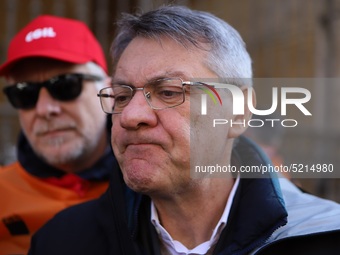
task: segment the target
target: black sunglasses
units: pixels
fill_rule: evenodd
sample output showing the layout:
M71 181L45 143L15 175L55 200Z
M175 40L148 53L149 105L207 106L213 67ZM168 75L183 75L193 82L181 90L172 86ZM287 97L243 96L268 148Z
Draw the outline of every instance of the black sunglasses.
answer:
M46 81L40 83L36 82L21 82L5 87L3 91L7 96L10 102L14 108L21 109L29 109L34 108L38 100L40 89L43 87L45 87L53 98L62 101L70 101L76 99L80 95L82 90L83 80L98 81L103 78L95 75L75 73L70 74L65 74L54 77Z

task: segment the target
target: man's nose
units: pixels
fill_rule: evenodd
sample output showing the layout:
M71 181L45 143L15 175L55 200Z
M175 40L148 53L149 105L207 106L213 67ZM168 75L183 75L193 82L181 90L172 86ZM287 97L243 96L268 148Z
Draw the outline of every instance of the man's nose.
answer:
M151 108L146 99L143 93L143 91L137 90L135 94L129 103L123 110L120 117L121 127L128 129L137 129L141 126L149 126L151 127L157 125L157 117L155 111Z
M60 113L61 111L60 102L52 97L49 93L47 89L43 87L40 91L39 94L37 103L35 108L38 115L43 117L47 117L47 118Z

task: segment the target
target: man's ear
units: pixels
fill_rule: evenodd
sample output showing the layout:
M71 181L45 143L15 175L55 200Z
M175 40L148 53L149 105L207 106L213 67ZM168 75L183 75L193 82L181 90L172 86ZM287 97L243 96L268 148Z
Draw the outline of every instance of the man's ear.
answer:
M254 109L256 106L256 96L255 92L253 88L249 89L248 88L250 87L243 86L245 87L241 87L244 97L244 114L240 115L234 115L233 118L233 124L230 128L228 134L228 138L236 138L242 134L244 133L248 126L248 121L252 118L252 114L249 109L248 104L248 97L250 96L252 99ZM248 93L252 94L248 95Z

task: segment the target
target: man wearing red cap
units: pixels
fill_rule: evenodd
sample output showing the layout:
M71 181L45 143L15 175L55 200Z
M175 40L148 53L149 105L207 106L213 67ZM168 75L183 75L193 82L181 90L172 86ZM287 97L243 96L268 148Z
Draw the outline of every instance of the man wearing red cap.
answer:
M17 109L22 130L18 143L18 161L0 169L0 220L0 254L19 254L27 252L32 234L59 211L65 208L97 197L105 191L108 185L108 180L116 166L116 162L109 145L109 132L110 124L101 109L97 94L99 90L109 84L106 62L100 45L86 25L79 21L45 15L35 19L25 27L14 37L9 46L7 60L0 68L0 75L5 77L8 85L3 90L13 107Z

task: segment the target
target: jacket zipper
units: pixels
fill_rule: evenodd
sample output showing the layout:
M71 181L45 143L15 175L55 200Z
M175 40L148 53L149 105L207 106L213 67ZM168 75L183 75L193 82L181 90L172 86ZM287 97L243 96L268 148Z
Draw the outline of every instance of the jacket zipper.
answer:
M280 220L280 223L276 225L273 229L269 231L269 234L257 241L247 247L247 248L235 253L232 254L235 255L243 255L247 254L252 251L257 247L258 247L263 244L267 242L274 232L276 231L285 225L286 222L282 220ZM257 252L254 254L255 255Z

